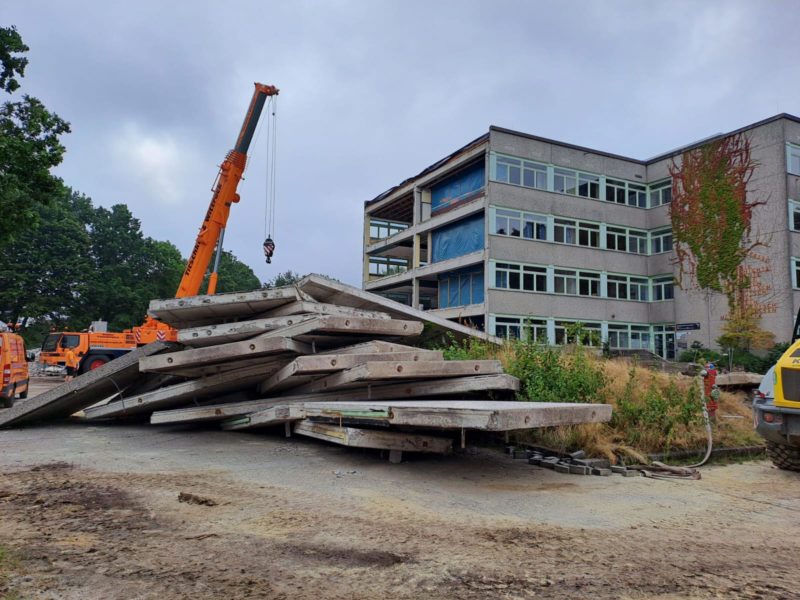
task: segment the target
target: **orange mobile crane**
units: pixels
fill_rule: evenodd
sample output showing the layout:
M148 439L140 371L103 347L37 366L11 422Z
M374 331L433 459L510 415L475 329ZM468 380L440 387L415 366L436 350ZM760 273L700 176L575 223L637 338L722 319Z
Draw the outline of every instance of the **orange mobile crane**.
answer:
M269 97L278 95L279 91L275 86L256 83L251 101L234 148L228 152L220 168L213 186L213 195L179 285L175 297L179 298L198 294L216 248L216 253L208 279L207 294L215 294L225 229L232 204L241 200L237 190L246 166L248 151L265 104ZM138 346L155 341L177 341L177 330L164 323L147 316L143 325L118 333L102 332L55 332L48 335L43 344L39 360L45 366L64 365L66 349L71 347L81 358L79 372L85 372L99 367L113 359L129 352ZM274 248L274 242L268 238L263 245L269 261Z

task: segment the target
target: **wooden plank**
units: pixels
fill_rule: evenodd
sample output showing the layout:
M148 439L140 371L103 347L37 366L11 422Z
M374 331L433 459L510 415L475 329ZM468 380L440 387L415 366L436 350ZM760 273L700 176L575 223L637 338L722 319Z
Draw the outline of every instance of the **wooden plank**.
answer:
M139 359L170 349L170 345L162 342L156 342L138 348L127 354L108 362L100 368L88 372L37 396L16 404L12 408L0 410L0 427L15 426L31 422L57 418L64 418L115 394L139 379Z
M611 406L605 404L526 402L440 400L389 401L363 403L331 402L306 403L302 406L307 418L318 417L349 420L384 420L390 425L450 429L475 429L491 431L507 431L576 424L605 422L611 419Z
M139 366L140 370L148 372L168 372L177 369L222 363L267 355L284 354L307 354L312 352L311 346L286 337L272 337L267 333L252 339L206 347L189 349L171 353L167 355L149 357L142 360Z
M287 316L216 324L184 329L178 332L178 342L193 347L198 347L231 342L252 338L264 332L289 326L302 321L314 318L317 315L304 315Z
M368 362L342 372L336 373L303 385L296 389L297 392L304 393L320 392L336 389L366 381L373 381L407 379L433 379L462 376L502 374L502 367L499 361L426 361L421 362L407 361Z
M303 418L303 413L302 406L298 405L279 405L274 407L270 407L256 413L251 414L239 417L226 421L221 424L221 428L225 430L239 430L270 426L300 420Z
M228 320L242 320L300 299L300 294L295 286L252 291L156 300L150 302L148 314L179 329Z
M195 398L202 398L225 392L231 392L246 388L262 380L270 374L261 364L239 370L188 381L166 387L144 394L119 399L102 406L94 407L86 410L86 417L90 419L116 417L147 413L160 408L165 408L183 405L191 401ZM275 369L283 367L287 363L283 363Z
M294 425L293 432L297 434L351 447L367 448L426 453L449 454L452 450L452 440L447 438L390 431L381 431L348 427L340 427L335 425L300 421Z
M326 393L318 393L272 397L233 404L217 403L156 412L151 417L151 423L168 423L214 421L244 415L280 404L333 401L367 402L377 400L419 398L430 396L460 395L472 392L501 391L509 394L519 390L519 380L507 374L473 377L455 378L383 385L374 385L364 389L331 391Z
M373 310L364 310L345 306L316 302L298 301L272 309L264 316L276 317L306 314L310 315L353 316L371 318L387 319L392 318L387 313Z
M419 361L424 360L439 361L443 360L442 352L434 351L419 350L411 352L397 352L381 354L363 354L331 353L300 357L273 375L259 386L259 391L263 393L279 391L304 384L316 375L349 369L367 362L384 361Z

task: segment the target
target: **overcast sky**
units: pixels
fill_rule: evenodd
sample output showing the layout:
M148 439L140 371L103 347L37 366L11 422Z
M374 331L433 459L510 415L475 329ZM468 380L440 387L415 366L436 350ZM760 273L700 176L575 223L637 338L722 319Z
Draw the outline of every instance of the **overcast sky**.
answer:
M247 179L240 185L241 202L233 207L224 245L266 280L285 270L323 273L360 286L363 203L488 130L492 124L637 158L647 158L714 133L728 131L783 111L800 115L799 49L800 7L796 1L497 1L289 1L55 1L4 2L0 25L16 25L31 52L21 92L32 94L72 124L72 133L63 139L68 151L56 174L100 205L128 204L148 236L170 240L187 256L207 206L217 166L234 143L256 81L279 86L278 121L276 256L271 266L263 261L266 148L264 132L252 150Z

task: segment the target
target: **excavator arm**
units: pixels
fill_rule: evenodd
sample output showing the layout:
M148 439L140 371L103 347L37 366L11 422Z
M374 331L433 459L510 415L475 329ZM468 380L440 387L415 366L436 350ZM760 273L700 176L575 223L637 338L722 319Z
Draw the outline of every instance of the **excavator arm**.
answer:
M256 83L252 99L234 148L229 152L221 165L213 189L213 196L190 255L176 294L176 298L197 295L216 248L217 256L209 277L207 293L214 294L216 290L218 265L224 233L232 204L240 200L237 189L246 165L247 154L262 111L268 97L279 94L279 90L273 86Z

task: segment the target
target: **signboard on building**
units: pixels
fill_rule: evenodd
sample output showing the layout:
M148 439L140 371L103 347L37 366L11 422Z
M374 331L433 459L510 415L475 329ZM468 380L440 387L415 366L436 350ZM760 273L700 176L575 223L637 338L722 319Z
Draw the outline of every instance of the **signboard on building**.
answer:
M678 323L675 327L675 331L685 331L700 330L701 328L700 323Z

